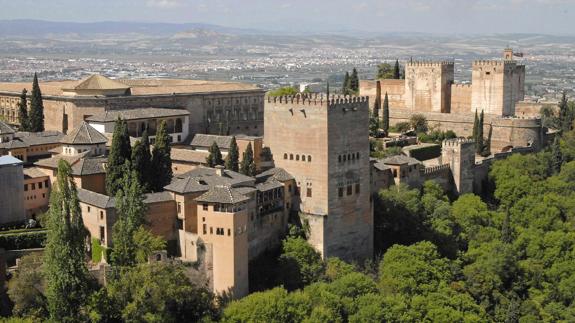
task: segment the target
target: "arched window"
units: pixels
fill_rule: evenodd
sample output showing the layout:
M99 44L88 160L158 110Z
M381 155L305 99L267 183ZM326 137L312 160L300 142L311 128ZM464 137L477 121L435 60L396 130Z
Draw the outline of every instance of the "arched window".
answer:
M290 154L290 160L293 160L293 154Z
M343 155L343 162L347 161L346 160L346 155Z
M287 153L284 153L284 160L287 160L288 156Z
M356 159L359 159L360 158L360 154L358 151L356 154Z
M311 162L312 157L310 156L312 155L308 155L308 160L306 161Z
M342 163L340 162L342 162L342 157L340 154L338 157L338 162Z
M352 160L351 159L351 157L349 153L347 156L348 161Z
M299 161L299 154L296 154L296 161Z
M182 120L179 118L177 118L175 124L175 132L180 133L178 132L182 132L183 125L182 124Z

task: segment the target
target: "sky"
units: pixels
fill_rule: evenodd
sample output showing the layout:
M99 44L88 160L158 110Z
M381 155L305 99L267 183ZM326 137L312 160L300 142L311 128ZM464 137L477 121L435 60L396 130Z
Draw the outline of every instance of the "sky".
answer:
M406 32L457 33L537 33L571 35L575 34L575 0L292 0L76 0L0 0L0 20L11 19L36 19L56 21L90 22L103 21L171 22L176 23L206 23L234 27L278 31L315 32L338 31Z

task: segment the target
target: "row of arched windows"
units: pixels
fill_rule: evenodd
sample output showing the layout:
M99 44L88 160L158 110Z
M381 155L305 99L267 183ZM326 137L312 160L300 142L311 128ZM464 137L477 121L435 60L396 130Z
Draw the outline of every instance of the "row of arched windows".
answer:
M342 163L342 162L359 160L360 158L360 153L358 152L354 153L343 154L338 156L338 162Z
M312 159L311 155L308 155L290 154L284 153L284 160L288 160L288 156L289 158L289 160L301 161L306 162L304 161L311 162L312 160ZM295 155L295 159L294 157ZM301 159L300 157L301 155ZM306 158L307 156L307 160Z

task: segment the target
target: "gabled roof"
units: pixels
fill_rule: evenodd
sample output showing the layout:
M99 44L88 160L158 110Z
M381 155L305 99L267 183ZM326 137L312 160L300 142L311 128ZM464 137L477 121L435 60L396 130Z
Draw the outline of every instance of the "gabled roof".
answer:
M2 121L0 119L0 133L1 135L8 134L14 134L15 132L15 130Z
M73 130L67 135L61 139L61 143L78 145L85 144L102 144L107 142L109 140L105 136L84 121L83 120L79 127Z
M94 74L81 81L71 89L78 90L110 90L129 89L130 87L125 84L110 79L104 76L98 74Z
M106 195L97 193L95 192L80 188L77 188L78 197L79 201L88 204L95 206L99 208L104 209L115 207L115 203L114 199Z
M215 168L203 167L199 167L183 174L177 176L177 178L195 177L200 178L205 181L212 185L228 185L235 186L244 183L252 183L256 180L254 178L244 175L240 173L228 170L223 170L222 176L217 175Z
M107 162L107 158L103 157L99 157L93 158L88 157L86 158L82 158L72 165L72 170L71 175L86 175L103 174L107 172L104 166Z
M0 166L3 165L16 165L24 163L20 160L14 157L9 155L5 155L0 157Z
M199 151L190 149L173 147L171 150L171 159L174 161L193 163L202 164L207 164L206 158L209 154L204 151Z
M17 132L14 137L17 138L27 145L29 146L49 144L53 144L60 143L60 140L64 137L63 133L56 131L45 131L41 132Z
M204 147L208 148L215 142L220 149L229 149L232 141L233 136L224 136L204 134L196 134L193 139L190 145L194 147Z
M267 180L268 177L272 177L278 181L283 182L294 179L295 178L284 169L282 168L272 168L261 173L256 176L258 180L262 179Z
M249 200L250 198L242 194L236 189L229 186L214 186L207 192L203 194L196 199L199 202L218 203L229 204L233 204L243 202Z
M389 165L404 165L402 164L415 165L420 164L422 163L418 160L414 158L403 155L396 155L390 157L384 158L380 160L382 163Z
M182 179L177 179L170 184L164 187L165 190L183 194L187 193L198 192L203 192L209 190L210 186L207 182L202 180L201 178L195 177L187 177Z

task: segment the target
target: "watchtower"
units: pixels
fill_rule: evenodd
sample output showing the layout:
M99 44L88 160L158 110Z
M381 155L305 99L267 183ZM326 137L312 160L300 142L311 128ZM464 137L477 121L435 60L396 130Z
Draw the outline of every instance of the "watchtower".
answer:
M283 168L295 178L296 184L294 207L302 219L309 224L310 232L309 241L325 258L335 256L347 260L365 259L373 255L373 218L370 199L369 144L368 124L369 120L369 101L367 97L319 96L297 96L286 97L268 97L265 104L264 125L264 144L269 147L274 156L275 166Z
M450 61L434 62L423 62L415 61L413 62L408 62L406 66L405 94L404 96L406 108L413 111L450 113L451 101L451 85L454 80L454 63Z
M448 164L451 170L455 187L455 192L458 194L473 193L473 187L474 175L473 170L475 166L475 144L473 140L458 138L443 141L442 145L441 164Z

